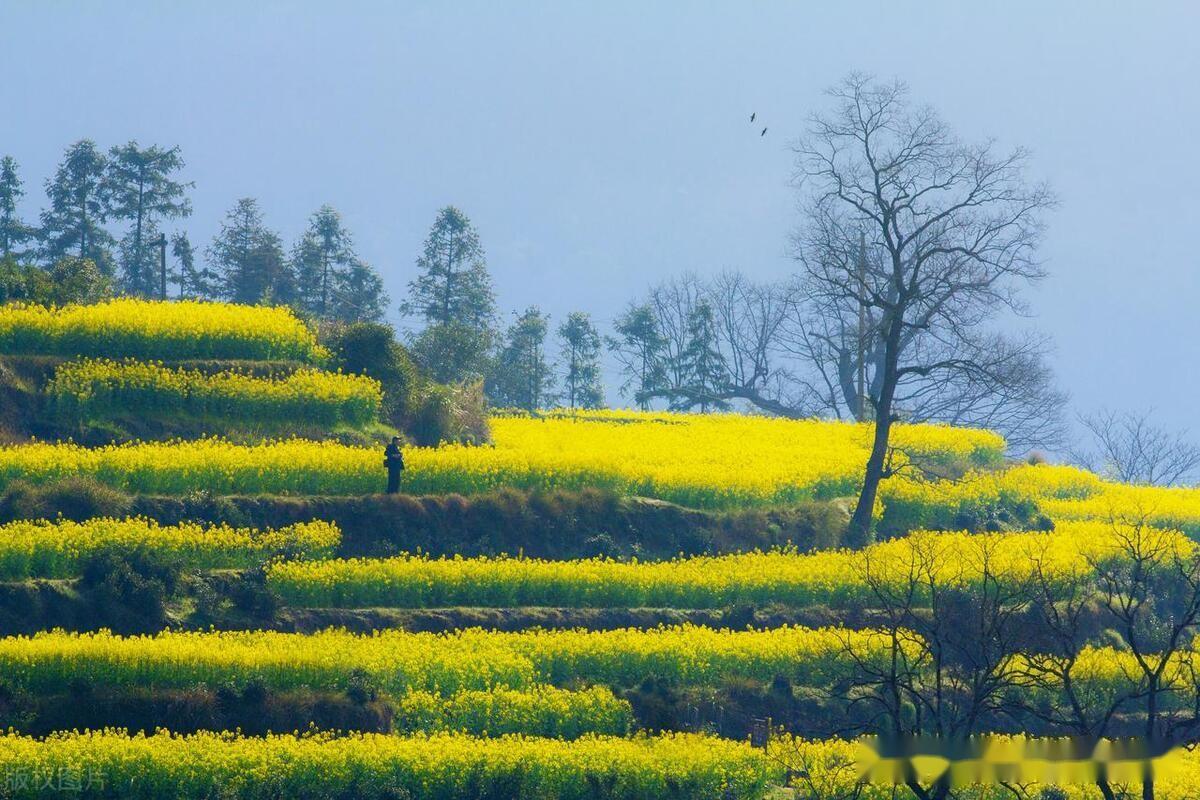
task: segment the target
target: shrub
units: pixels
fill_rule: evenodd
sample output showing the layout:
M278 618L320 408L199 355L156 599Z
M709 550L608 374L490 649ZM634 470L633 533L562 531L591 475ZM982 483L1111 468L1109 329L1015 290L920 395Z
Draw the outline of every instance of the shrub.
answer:
M421 446L436 446L443 443L483 444L491 440L490 429L482 381L455 385L424 384L418 392L414 411L408 429L415 443Z
M332 352L335 364L347 373L367 375L380 383L384 393L384 416L396 426L403 427L411 413L414 395L419 379L417 369L405 349L396 341L393 329L389 325L362 322L346 325L336 325L329 328L326 335L327 345Z
M40 519L53 520L59 517L72 521L81 522L94 517L122 517L128 515L132 505L132 499L126 494L110 487L89 476L73 476L40 485L18 480L11 483L0 497L0 522L21 519Z
M166 604L179 588L181 569L177 561L169 556L144 549L111 548L94 553L84 561L80 583L82 589L90 593L101 607L124 606L141 620L147 628L161 627L166 618Z

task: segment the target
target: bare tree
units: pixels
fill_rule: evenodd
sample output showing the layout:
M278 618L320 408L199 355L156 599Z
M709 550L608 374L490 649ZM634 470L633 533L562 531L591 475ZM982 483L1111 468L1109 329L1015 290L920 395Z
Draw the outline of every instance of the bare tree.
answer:
M1026 627L1028 655L1022 659L1026 690L1013 696L1033 718L1049 725L1053 734L1068 733L1094 743L1106 738L1137 736L1149 758L1162 756L1174 747L1195 742L1200 729L1200 673L1192 644L1200 624L1200 556L1179 533L1152 528L1142 519L1131 521L1110 520L1115 546L1101 557L1088 558L1086 565L1065 572L1049 552L1032 553L1029 560L1038 576L1033 618ZM1082 650L1104 631L1118 639L1120 678L1115 685L1096 685L1088 665L1079 663ZM1128 796L1128 792L1114 787L1102 767L1095 782L1106 800ZM1154 800L1155 778L1150 769L1142 775L1142 800Z
M1014 570L997 557L998 539L975 536L966 552L947 553L942 538L917 534L898 541L895 548L862 553L858 570L865 578L872 625L878 632L878 646L866 650L847 635L842 651L849 665L846 678L831 690L843 706L841 713L829 714L838 735L877 734L882 744L910 742L923 737L950 746L968 741L972 735L997 730L1013 709L1004 699L1017 689L1018 672L1013 668L1024 644L1023 622L1034 594L1032 576ZM931 783L923 782L910 762L902 781L919 800L944 800L954 796L948 773Z
M1200 469L1200 448L1188 441L1186 431L1171 431L1154 423L1152 410L1145 412L1119 412L1104 410L1088 415L1081 415L1077 418L1092 440L1093 448L1072 452L1072 459L1084 467L1109 476L1123 483L1167 485L1174 485L1191 481Z
M890 431L902 408L898 403L908 381L962 373L981 385L996 382L1012 363L1005 352L994 353L986 325L1004 310L1023 312L1018 288L1044 275L1036 254L1042 229L1042 213L1054 204L1052 194L1043 184L1028 184L1023 175L1027 154L1021 149L999 156L990 142L973 146L961 143L930 109L910 107L903 84L879 85L856 73L830 92L835 104L832 113L812 118L807 138L796 144L797 180L807 194L806 223L793 240L806 292L826 303L848 303L863 310L877 330L880 352L873 414L875 433L860 495L850 526L850 541L864 542L869 538L872 511L880 482L890 475Z

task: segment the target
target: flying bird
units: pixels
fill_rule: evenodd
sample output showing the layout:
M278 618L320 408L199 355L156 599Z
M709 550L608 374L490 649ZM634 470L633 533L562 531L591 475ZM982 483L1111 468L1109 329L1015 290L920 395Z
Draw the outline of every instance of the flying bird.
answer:
M760 133L760 137L764 136L767 132L768 128L764 127Z
M752 112L750 119L751 123L755 122L756 116L756 112Z

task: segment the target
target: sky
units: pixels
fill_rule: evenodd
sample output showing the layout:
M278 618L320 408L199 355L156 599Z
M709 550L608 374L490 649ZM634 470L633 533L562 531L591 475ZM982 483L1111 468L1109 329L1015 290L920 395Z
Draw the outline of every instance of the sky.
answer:
M45 202L42 187L69 143L87 136L105 147L131 140L182 148L195 214L177 226L203 247L238 197L258 197L270 225L292 242L315 209L327 202L342 212L362 256L381 272L395 305L402 299L429 226L440 206L455 204L479 229L504 315L534 303L560 321L572 310L590 311L603 328L652 282L686 271L707 274L735 268L765 280L790 274L787 240L798 221L790 148L809 114L827 107L822 91L854 69L908 82L915 101L932 104L963 138L1031 149L1031 178L1049 180L1058 195L1042 253L1051 277L1029 293L1035 327L1056 341L1055 368L1075 410L1152 408L1166 426L1188 427L1200 388L1194 311L1200 298L1200 160L1196 156L1200 118L1200 2L1019 2L492 2L84 2L0 0L0 153L16 157L26 183L25 214L32 220Z

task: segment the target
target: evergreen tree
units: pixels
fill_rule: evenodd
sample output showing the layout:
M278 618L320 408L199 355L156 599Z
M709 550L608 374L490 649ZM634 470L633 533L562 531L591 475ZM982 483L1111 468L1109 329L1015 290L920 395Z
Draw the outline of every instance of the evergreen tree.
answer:
M338 276L349 269L356 258L350 234L346 230L337 211L328 205L324 205L311 216L308 228L293 250L293 268L297 276L300 292L300 301L303 308L313 314L322 318L330 318Z
M648 304L632 304L615 320L615 328L618 338L609 339L608 344L622 366L626 379L621 388L622 395L629 396L632 388L632 397L642 410L648 410L651 399L667 391L668 380L665 365L667 341L661 332L657 317L652 306Z
M113 272L111 253L113 238L102 226L109 212L104 180L108 160L91 140L83 139L68 147L55 175L45 183L49 206L41 215L41 233L42 255L46 261L53 262L64 256L73 254L82 259L91 259L105 275L111 276Z
M569 407L596 408L603 406L603 393L600 377L600 337L588 314L581 312L572 312L558 330L562 348L562 361L564 366L563 397Z
M17 248L34 237L36 231L23 223L18 214L17 205L24 195L23 184L19 177L15 160L9 156L4 156L0 161L0 258L12 257L16 259L23 258L27 254Z
M220 231L206 251L207 257L219 280L221 296L233 302L252 304L262 303L285 304L294 301L296 289L295 280L283 251L279 235L265 227L257 201L252 198L241 198L228 213Z
M488 394L496 405L520 408L533 411L553 403L553 374L545 354L545 343L548 327L548 318L534 305L517 318L505 333L504 344L498 357L488 387Z
M333 296L333 305L331 310L335 318L347 322L377 322L383 319L388 300L388 296L384 289L382 280L376 271L364 262L356 258L351 263L348 269L338 273Z
M165 150L157 146L140 148L135 140L110 150L105 179L105 189L109 204L109 218L130 221L131 229L123 240L121 266L123 288L130 293L145 296L155 296L159 293L158 256L151 244L157 239L156 220L188 217L192 211L190 201L184 196L191 183L178 182L171 177L185 166L178 147Z
M171 252L177 266L172 276L179 287L181 299L212 299L219 295L219 280L217 274L209 268L196 266L194 249L186 233L178 232L171 236Z
M387 300L382 281L372 268L356 256L351 235L346 229L338 212L329 205L323 205L310 219L309 227L293 248L292 263L298 286L298 302L304 310L321 318L348 321L374 321L382 318Z
M686 410L698 405L702 414L712 410L723 410L729 407L727 402L719 398L719 393L724 383L724 359L717 346L717 337L712 307L706 301L695 304L688 318L687 343L681 355L682 373L686 382L686 393L679 394L673 406L677 410Z
M476 231L468 218L455 207L446 207L440 211L425 242L422 256L416 261L420 275L410 284L410 298L402 307L403 313L421 316L428 325L463 324L477 329L491 326L494 313L494 297L483 250Z
M440 211L426 240L422 254L416 263L420 274L409 286L409 299L400 307L403 314L421 317L426 327L410 340L410 349L417 362L441 382L456 381L486 372L486 361L494 339L494 298L483 250L477 233L467 217L457 209L448 206Z

